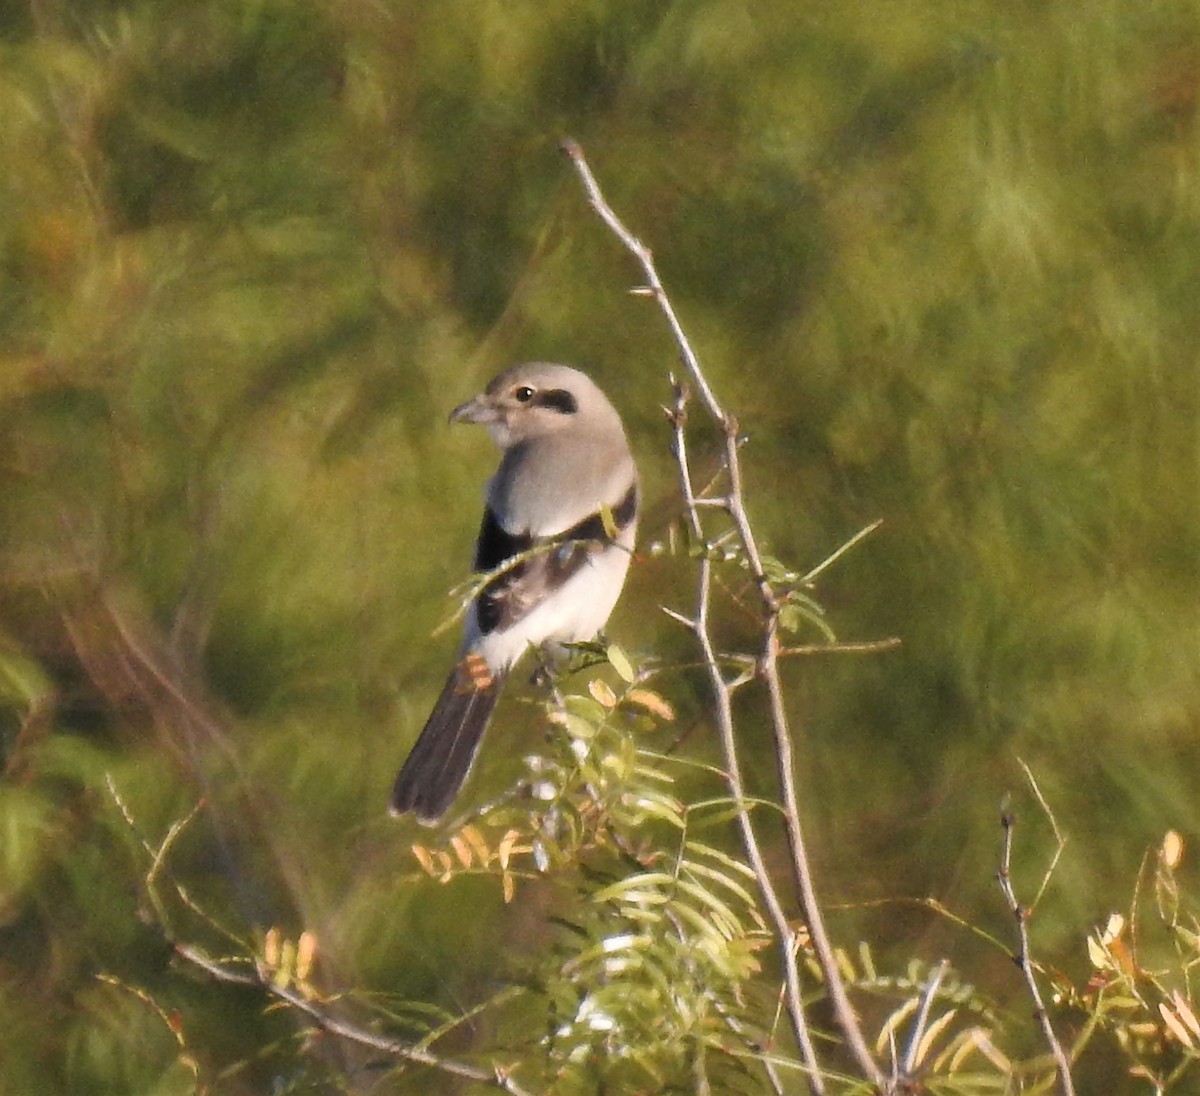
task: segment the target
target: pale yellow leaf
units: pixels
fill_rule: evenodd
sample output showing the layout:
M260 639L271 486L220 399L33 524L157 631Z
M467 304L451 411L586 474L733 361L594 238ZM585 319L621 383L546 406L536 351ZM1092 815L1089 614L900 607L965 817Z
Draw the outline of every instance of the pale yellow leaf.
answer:
M1180 1019L1196 1037L1200 1040L1200 1022L1197 1018L1190 1003L1177 988L1171 995L1171 1000Z
M272 926L265 935L263 957L265 963L270 967L274 967L278 965L280 958L281 933L278 927Z
M967 1050L977 1050L998 1070L1004 1074L1010 1074L1013 1070L1013 1063L992 1041L988 1033L985 1029L977 1027L972 1030L968 1045L964 1046L963 1053L955 1055L951 1062L950 1067L951 1072L957 1071L966 1055Z
M1191 1034L1175 1015L1165 1002L1160 1002L1158 1008L1166 1026L1172 1035L1185 1046L1189 1048L1193 1046L1193 1040Z
M317 951L317 938L311 931L305 930L300 936L297 949L296 970L297 978L302 981L307 980L311 974Z
M914 1059L916 1064L923 1063L934 1043L944 1030L953 1020L957 1014L958 1009L950 1009L927 1027L921 1039Z
M472 851L469 845L460 834L456 834L450 840L450 844L463 867L469 869L473 863L473 858Z
M435 870L430 853L424 846L416 844L410 847L415 858L424 870L431 876L435 874Z
M675 713L671 704L654 691L638 687L630 689L626 695L626 701L641 707L665 722L673 722L675 718Z
M290 940L283 940L280 946L279 957L279 962L274 974L273 981L276 986L285 986L290 982L295 969L296 951L295 944Z
M502 837L499 843L497 851L498 860L502 869L507 871L512 853L520 834L515 830L509 829Z
M605 709L613 709L616 705L617 699L612 689L606 683L599 679L592 679L588 685L589 694Z
M909 998L896 1008L887 1018L881 1027L876 1040L875 1047L876 1052L882 1054L895 1039L900 1026L919 1008L919 1000L915 998Z
M468 824L460 831L461 835L470 845L478 857L481 863L485 864L491 859L492 853L483 835L476 826Z
M616 540L619 534L619 530L611 509L607 504L602 503L599 512L603 528L606 536L611 540Z
M614 643L609 645L606 651L606 656L610 664L620 677L627 683L632 683L636 678L636 673L629 657L619 645Z

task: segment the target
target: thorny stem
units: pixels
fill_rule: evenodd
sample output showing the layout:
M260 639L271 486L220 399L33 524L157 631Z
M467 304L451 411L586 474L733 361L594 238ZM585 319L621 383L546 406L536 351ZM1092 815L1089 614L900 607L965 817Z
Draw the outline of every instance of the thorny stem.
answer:
M672 331L684 367L705 408L723 432L728 490L720 501L732 521L763 604L763 629L758 671L768 693L784 819L794 882L835 1019L863 1076L883 1092L887 1083L868 1047L845 988L817 898L799 814L791 737L778 669L780 601L766 575L754 533L744 507L737 420L723 409L713 392L659 278L650 249L632 234L606 201L578 143L568 138L561 146L579 175L590 205L641 266L645 281L644 294L655 298ZM701 647L716 701L717 725L723 748L730 792L738 808L739 827L746 853L779 936L787 985L788 1014L809 1069L809 1086L815 1094L824 1091L803 1010L792 938L778 895L766 869L747 809L737 752L730 687L723 676L707 623L713 563L703 555L700 559L696 611L688 625ZM686 393L678 383L672 417L679 472L685 507L693 533L703 541L700 505L692 488L684 443Z
M696 638L712 685L716 706L716 723L725 762L725 778L737 809L736 817L742 842L778 939L784 972L787 1010L794 1034L809 1072L809 1088L818 1096L824 1092L824 1085L805 1016L794 934L765 862L749 813L736 743L732 705L733 688L721 672L717 653L708 626L711 588L712 560L703 554L700 559L695 617L685 622ZM694 502L685 435L687 391L676 382L672 420L674 432L674 450L680 475L680 486L692 532L702 540L703 530Z
M1028 927L1031 912L1019 902L1011 876L1011 861L1015 817L1006 810L1001 816L1003 831L1003 849L1001 866L998 873L998 882L1017 924L1019 952L1013 957L1024 978L1035 1007L1035 1017L1042 1031L1056 1065L1063 1096L1075 1096L1070 1060L1052 1027L1034 972L1034 964L1031 957Z
M672 331L684 365L711 416L723 425L726 418L710 387L662 285L654 265L651 250L630 232L607 203L578 143L567 137L559 146L571 161L581 180L590 205L620 241L639 261L647 282L641 292L654 298L663 312Z

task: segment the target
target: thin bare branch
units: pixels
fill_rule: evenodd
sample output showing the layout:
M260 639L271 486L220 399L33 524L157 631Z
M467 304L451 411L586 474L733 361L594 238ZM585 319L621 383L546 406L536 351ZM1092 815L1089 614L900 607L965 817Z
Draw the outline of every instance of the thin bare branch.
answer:
M129 829L135 834L151 862L142 883L158 919L158 926L179 957L221 982L254 987L288 1005L322 1030L345 1040L380 1051L399 1060L428 1066L452 1075L490 1085L514 1096L529 1096L528 1092L499 1067L488 1070L436 1054L425 1045L434 1035L421 1044L414 1045L380 1035L336 1015L322 1002L315 1001L278 980L269 968L255 962L247 956L229 960L216 960L199 948L175 939L165 905L159 892L160 881L174 843L202 809L203 804L197 804L188 815L172 824L164 838L157 847L143 835L130 809L111 776L106 776L108 790ZM174 889L187 906L220 931L220 926L192 903L181 886L173 884Z
M1031 911L1021 905L1016 894L1011 872L1011 864L1015 816L1006 810L1002 812L1003 842L1002 862L998 875L999 884L1016 922L1018 931L1019 951L1013 957L1023 975L1035 1007L1034 1014L1056 1064L1062 1096L1075 1096L1070 1060L1052 1026L1036 979L1033 960L1031 956L1028 926Z
M685 615L666 606L660 606L660 609L666 616L692 631L696 628L695 621Z
M811 644L780 648L777 653L780 658L786 657L828 654L873 654L898 649L902 644L900 637L889 637L882 640L840 643Z
M803 576L801 580L801 585L809 585L834 563L868 536L882 526L884 520L878 519L862 529L835 550L820 563Z
M96 976L98 981L114 987L132 996L151 1011L160 1021L174 1039L179 1049L177 1060L191 1074L194 1091L200 1096L206 1096L212 1090L203 1080L199 1063L186 1039L182 1025L166 1011L158 1001L142 988L132 985L113 975L99 972Z
M217 981L234 984L254 986L305 1016L319 1029L352 1043L369 1048L400 1060L430 1067L451 1075L489 1085L514 1096L529 1096L529 1092L498 1065L489 1070L436 1054L424 1047L417 1047L379 1034L334 1015L323 1006L307 998L287 985L259 975L257 971L243 970L215 960L191 945L175 945L176 954L205 972Z
M709 412L717 421L724 421L724 414L717 402L671 304L666 295L654 264L651 251L635 236L625 226L605 200L578 143L568 137L561 142L561 149L570 159L582 183L589 202L600 217L626 248L640 261L647 283L637 289L638 294L655 298L666 317L681 355L681 359Z
M742 1043L761 1056L758 1059L766 1073L772 1089L776 1096L784 1096L785 1091L778 1069L769 1055L761 1054L763 1047L750 1038L743 1024L722 1005L718 1000L714 1000L714 1007L722 1020Z
M1023 759L1018 757L1017 761L1023 771L1037 801L1052 828L1055 840L1055 850L1041 880L1037 893L1028 908L1030 916L1037 907L1056 869L1067 842L1066 838L1058 826L1057 820L1042 792L1031 769Z
M800 822L791 737L778 670L780 647L778 636L781 601L769 579L745 506L739 454L741 443L738 421L719 404L657 273L651 251L624 224L605 199L578 143L568 139L561 146L576 170L591 207L639 263L645 280L638 293L654 298L669 324L690 383L699 393L706 410L723 432L724 470L729 482L719 507L729 516L762 603L762 641L757 670L768 692L783 813L795 885L834 1015L847 1045L864 1077L882 1090L887 1083L866 1042L846 990L818 902ZM725 758L729 789L738 809L738 819L743 845L779 939L784 960L788 1015L809 1070L809 1086L816 1094L824 1091L802 1004L792 931L765 865L747 808L734 733L731 683L726 680L708 627L713 562L703 554L698 565L696 610L691 625L700 646L714 695L716 723ZM705 539L697 493L693 486L685 438L689 391L672 377L676 397L668 415L671 422L681 490L691 532L701 544Z
M732 690L721 669L719 656L708 627L713 562L705 555L699 560L696 612L690 623L690 629L696 637L714 694L716 723L725 761L725 778L737 810L737 821L743 846L776 933L784 969L786 1008L793 1031L808 1071L809 1088L817 1096L826 1091L804 1011L794 933L770 875L751 820L735 737L732 704ZM685 429L689 391L673 379L675 393L674 446L686 511L694 533L700 537L703 533L689 475Z

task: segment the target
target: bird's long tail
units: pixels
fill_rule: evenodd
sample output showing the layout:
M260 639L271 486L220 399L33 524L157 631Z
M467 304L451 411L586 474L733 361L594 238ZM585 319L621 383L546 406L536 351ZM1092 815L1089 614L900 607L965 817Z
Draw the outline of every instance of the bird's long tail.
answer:
M426 724L396 778L390 801L390 812L396 816L412 810L421 823L434 824L445 814L465 781L499 695L505 674L501 672L473 679L461 664L452 671Z

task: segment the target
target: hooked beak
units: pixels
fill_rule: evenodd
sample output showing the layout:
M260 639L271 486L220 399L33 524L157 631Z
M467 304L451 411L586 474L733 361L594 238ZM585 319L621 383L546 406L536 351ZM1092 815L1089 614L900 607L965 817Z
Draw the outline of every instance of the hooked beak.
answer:
M461 422L487 424L494 422L497 418L496 410L483 394L458 406L450 413L448 421L452 423Z

